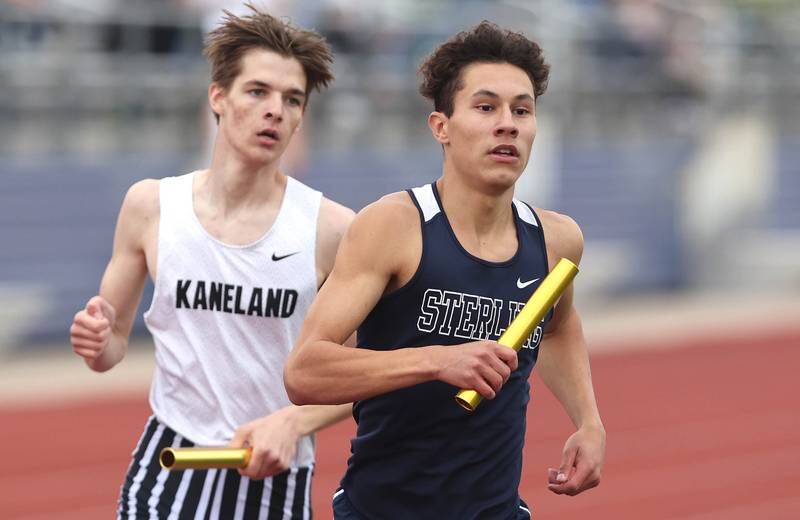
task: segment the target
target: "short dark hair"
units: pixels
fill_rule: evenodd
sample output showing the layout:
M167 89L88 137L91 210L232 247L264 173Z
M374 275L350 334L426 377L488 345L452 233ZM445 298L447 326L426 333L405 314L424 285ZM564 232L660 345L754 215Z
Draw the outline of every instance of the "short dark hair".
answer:
M241 71L241 56L250 49L261 48L273 51L283 56L298 59L305 73L307 81L306 104L312 90L320 90L328 85L334 78L330 69L333 59L331 49L324 37L315 31L303 29L265 13L249 3L245 5L252 11L249 15L237 16L224 9L224 20L206 36L204 52L212 67L212 81L227 90Z
M518 33L503 29L486 20L470 30L458 33L452 38L438 47L425 61L420 68L421 78L420 93L433 101L435 110L451 117L454 107L455 92L464 86L461 82L462 72L465 67L473 63L507 63L518 67L526 72L534 87L534 97L537 98L543 94L547 87L550 66L544 61L542 49L539 44Z

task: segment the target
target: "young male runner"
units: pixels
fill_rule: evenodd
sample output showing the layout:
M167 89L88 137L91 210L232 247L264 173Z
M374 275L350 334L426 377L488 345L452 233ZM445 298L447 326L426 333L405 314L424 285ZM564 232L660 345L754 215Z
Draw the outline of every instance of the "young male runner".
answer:
M422 93L435 103L427 122L434 137L443 147L442 176L434 183L384 197L358 214L344 239L333 271L311 308L284 374L289 396L297 404L356 402L354 412L358 428L347 470L333 504L336 519L528 519L531 513L518 494L529 396L529 375L538 358L538 371L577 427L565 444L560 467L548 474L550 490L574 495L599 484L606 436L596 405L580 318L574 306L571 287L518 353L495 342L559 258L580 262L584 242L578 224L568 217L532 207L514 197L514 186L527 164L536 132L536 101L545 91L549 71L538 43L485 22L441 45L422 67ZM453 398L459 388L472 388L488 399L471 413L457 406ZM358 348L343 348L343 343L358 327Z
M314 449L313 432L349 415L350 407L292 406L286 394L281 373L311 301L330 272L341 236L352 218L352 212L278 171L279 160L303 118L311 91L325 87L332 80L330 48L318 33L294 27L252 7L249 16L228 15L208 36L205 51L213 70L207 99L220 125L210 168L176 177L138 182L130 188L121 207L112 254L99 291L75 317L71 331L73 349L93 371L107 371L122 360L147 274L155 284L154 298L144 318L155 342L156 367L149 398L153 414L135 451L119 500L118 518L309 518ZM167 472L159 468L158 455L163 446L224 445L253 447L253 458L242 474L226 470Z

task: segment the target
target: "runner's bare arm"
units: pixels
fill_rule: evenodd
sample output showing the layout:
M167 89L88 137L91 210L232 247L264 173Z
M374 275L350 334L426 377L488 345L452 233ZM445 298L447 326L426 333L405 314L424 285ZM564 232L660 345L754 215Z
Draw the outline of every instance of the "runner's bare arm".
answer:
M574 495L599 484L605 449L605 431L597 406L592 381L586 343L579 314L574 306L574 288L570 286L556 305L554 316L546 331L539 353L536 370L544 382L559 401L578 430L565 442L560 468L549 470L549 487L554 493ZM583 238L579 227L571 218L544 211L542 217L546 237L551 237L546 245L553 261L563 256L579 264L583 251Z
M492 399L516 365L517 359L514 352L491 341L480 341L462 345L407 348L390 351L343 348L343 344L362 322L400 272L416 269L421 249L419 214L407 194L397 193L386 197L362 210L356 217L342 242L333 271L312 305L285 371L285 384L290 397L295 404L338 404L357 400L432 380L441 380L460 387L474 388L485 397Z
M100 372L108 370L121 361L127 350L128 340L148 271L145 250L145 238L157 224L159 210L158 205L159 182L155 180L144 180L133 185L126 194L119 215L115 233L112 256L102 278L99 294L88 301L85 308L76 314L70 331L73 350L80 355L91 369Z
M331 273L340 243L355 214L351 209L323 197L321 202L317 229L316 248L317 284L319 288Z

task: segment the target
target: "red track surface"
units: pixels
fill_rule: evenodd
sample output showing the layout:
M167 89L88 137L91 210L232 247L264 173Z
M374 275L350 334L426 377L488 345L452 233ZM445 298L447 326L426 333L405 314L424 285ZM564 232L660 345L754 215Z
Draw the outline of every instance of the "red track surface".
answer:
M564 439L570 434L570 423L541 382L536 379L530 412L521 495L533 506L535 518L574 519L795 519L800 518L800 383L800 338L796 336L635 353L601 355L592 359L595 385L608 434L608 449L602 486L574 498L552 495L545 488L546 468L558 464ZM123 400L21 410L0 410L0 519L112 519L117 493L132 450L148 412L144 395ZM313 493L316 519L330 519L330 497L346 463L352 424L333 427L319 436L318 468Z

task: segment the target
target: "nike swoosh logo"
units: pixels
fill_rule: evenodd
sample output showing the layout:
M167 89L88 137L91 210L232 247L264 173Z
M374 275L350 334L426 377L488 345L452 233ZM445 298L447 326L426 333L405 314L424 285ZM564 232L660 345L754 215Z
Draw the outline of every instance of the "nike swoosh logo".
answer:
M519 277L517 281L517 286L519 289L523 289L529 286L539 280L541 278L536 278L529 281L524 282L523 283Z
M272 255L272 260L274 261L278 261L297 254L301 251L297 251L295 252L280 256L277 256L274 252Z

